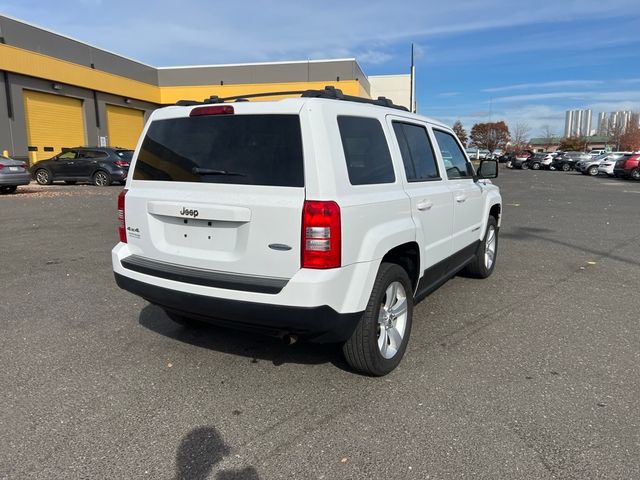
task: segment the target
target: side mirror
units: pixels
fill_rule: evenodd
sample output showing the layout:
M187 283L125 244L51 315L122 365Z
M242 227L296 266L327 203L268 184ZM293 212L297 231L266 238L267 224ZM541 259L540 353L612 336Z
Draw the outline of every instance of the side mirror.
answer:
M477 175L478 179L490 179L498 177L498 161L494 159L488 160L481 160Z

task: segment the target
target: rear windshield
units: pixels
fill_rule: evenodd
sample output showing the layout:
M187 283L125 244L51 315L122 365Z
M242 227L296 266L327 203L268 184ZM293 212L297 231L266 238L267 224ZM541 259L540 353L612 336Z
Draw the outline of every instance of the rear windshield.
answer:
M300 187L304 186L303 157L300 123L298 115L220 115L216 116L189 117L152 121L139 152L133 176L135 180L150 180Z

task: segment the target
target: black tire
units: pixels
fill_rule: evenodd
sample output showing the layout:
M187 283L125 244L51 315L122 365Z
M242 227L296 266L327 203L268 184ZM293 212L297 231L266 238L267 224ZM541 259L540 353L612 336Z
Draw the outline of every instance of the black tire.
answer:
M587 173L591 176L597 176L599 172L598 173L598 168L597 166L593 166L589 168Z
M540 170L541 166L541 164L536 162L537 163L533 163L531 167L534 170Z
M111 176L106 172L102 170L98 170L100 171L95 172L92 179L94 185L96 186L103 187L110 186L112 182Z
M410 335L412 323L413 303L413 290L407 272L397 264L387 263L382 263L378 272L367 307L351 337L343 344L343 354L348 364L356 371L373 376L382 376L388 374L397 367L405 353ZM406 322L400 345L395 354L390 358L385 358L382 354L378 345L380 326L378 322L380 311L386 297L386 291L395 282L399 282L404 289L406 300Z
M51 185L53 181L53 179L51 173L45 168L40 168L35 171L34 176L35 179L38 184L43 185Z
M571 166L569 164L565 163L563 163L561 167L562 171L567 172L571 170Z
M524 170L525 170L529 169L529 165L528 162L523 162L521 165L521 169Z
M636 168L631 171L630 176L633 180L640 181L640 169L638 168Z
M499 230L497 226L497 221L493 216L489 216L486 229L485 236L478 249L478 253L472 262L467 265L463 271L464 274L470 277L482 279L489 277L494 270L497 258L498 250L498 234ZM487 243L492 229L494 233L494 250L493 259L490 266L487 265L487 261L485 259L485 255L487 252Z
M74 180L67 180L66 179L65 184L70 185L74 185L78 182Z
M0 186L0 193L3 194L9 194L13 193L17 190L17 186L13 185L11 186Z
M199 329L204 328L208 325L204 322L194 319L166 310L164 310L167 316L173 321L181 325L186 328L193 329Z

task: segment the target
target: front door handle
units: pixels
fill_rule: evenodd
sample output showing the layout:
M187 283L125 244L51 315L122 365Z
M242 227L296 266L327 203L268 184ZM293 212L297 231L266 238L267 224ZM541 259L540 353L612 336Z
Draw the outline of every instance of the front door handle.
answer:
M455 197L455 200L459 203L464 203L466 201L467 197L464 195L459 195Z
M420 202L417 204L417 209L421 211L428 210L430 210L433 206L433 202L432 202L429 200L425 200Z

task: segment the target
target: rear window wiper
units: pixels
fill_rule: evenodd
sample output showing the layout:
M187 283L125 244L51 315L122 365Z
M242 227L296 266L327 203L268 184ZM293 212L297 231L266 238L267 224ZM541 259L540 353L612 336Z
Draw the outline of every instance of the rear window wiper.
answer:
M192 174L209 175L220 175L237 176L241 176L246 177L246 174L231 171L216 169L201 168L197 167L192 167Z

